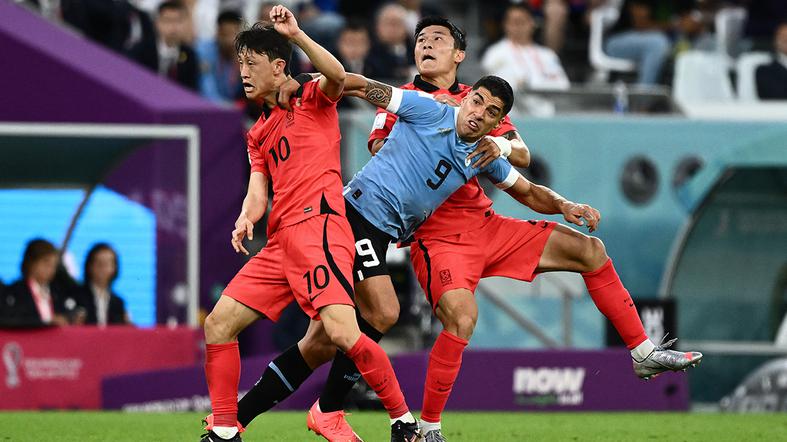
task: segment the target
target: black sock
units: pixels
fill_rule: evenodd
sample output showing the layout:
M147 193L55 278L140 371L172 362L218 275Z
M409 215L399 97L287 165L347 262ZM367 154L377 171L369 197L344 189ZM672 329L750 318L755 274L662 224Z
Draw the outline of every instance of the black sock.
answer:
M268 366L258 381L246 395L238 402L238 421L245 427L257 416L268 410L292 394L313 372L304 359L296 343L274 359Z
M345 399L357 381L361 376L354 363L342 351L337 351L336 355L332 364L327 381L319 400L320 410L323 412L330 412L342 410ZM362 318L358 314L358 321L360 330L375 342L379 342L384 335L377 330Z

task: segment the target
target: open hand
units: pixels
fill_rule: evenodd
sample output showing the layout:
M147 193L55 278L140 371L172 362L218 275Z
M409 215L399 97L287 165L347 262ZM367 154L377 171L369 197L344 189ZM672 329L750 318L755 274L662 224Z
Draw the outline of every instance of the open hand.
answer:
M490 136L484 136L478 143L476 149L467 156L467 163L477 157L476 161L472 165L473 168L483 168L501 156L501 148L492 140Z
M280 34L290 39L297 35L301 31L295 18L291 11L282 5L278 5L273 7L270 13L270 19L274 25L274 29Z
M570 202L566 202L562 208L562 213L566 221L570 222L579 226L587 225L589 232L595 231L599 222L601 221L601 216L599 211L589 205Z
M253 240L253 224L244 215L238 218L235 224L235 228L232 233L231 243L236 253L244 253L245 255L249 255L249 253L243 245L243 240L246 236L249 240Z

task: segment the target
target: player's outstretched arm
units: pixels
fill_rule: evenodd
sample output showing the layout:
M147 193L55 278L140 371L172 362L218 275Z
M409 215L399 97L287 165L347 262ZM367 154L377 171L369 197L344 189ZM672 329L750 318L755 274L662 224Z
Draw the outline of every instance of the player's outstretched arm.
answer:
M249 180L249 184L246 196L244 199L241 212L235 223L235 228L232 232L231 244L236 252L248 255L249 253L243 245L244 237L253 240L253 228L255 223L261 219L267 209L268 199L268 179L266 175L260 172L252 172Z
M282 5L277 5L270 11L270 18L274 24L274 29L279 33L287 37L304 51L313 65L322 75L320 82L320 87L327 96L333 99L337 99L341 96L346 75L344 68L338 60L328 51L313 40L304 32L300 29L292 12Z
M357 97L365 100L374 105L386 109L390 103L393 95L394 87L387 84L370 79L358 74L348 73L345 84L345 95Z
M507 193L524 205L539 213L546 214L562 214L567 222L582 226L586 223L590 232L596 230L597 226L601 219L599 211L588 205L571 202L547 187L535 184L520 176L514 184L506 190Z

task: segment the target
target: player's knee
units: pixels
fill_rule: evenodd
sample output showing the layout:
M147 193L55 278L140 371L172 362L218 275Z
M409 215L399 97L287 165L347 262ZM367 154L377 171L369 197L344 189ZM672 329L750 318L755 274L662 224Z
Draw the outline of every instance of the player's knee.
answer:
M357 334L352 333L348 327L337 327L339 326L330 327L326 326L326 331L329 338L331 340L332 344L346 352L348 350L354 345L357 338Z
M477 313L468 312L459 315L455 320L455 325L456 335L462 339L469 340L473 333L477 320Z
M585 247L583 249L583 263L586 268L584 271L592 271L597 269L603 265L609 258L608 258L604 244L599 238L587 236Z
M377 330L383 333L387 332L391 328L395 325L399 318L400 308L398 302L393 303L388 303L380 305L376 308L374 312L363 313L364 319Z
M222 319L220 314L212 312L206 317L204 325L205 339L207 344L218 344L230 342L233 338L231 335L231 328L229 322Z
M335 355L336 347L328 336L323 339L309 339L305 338L298 342L299 349L310 367L314 368L332 359Z

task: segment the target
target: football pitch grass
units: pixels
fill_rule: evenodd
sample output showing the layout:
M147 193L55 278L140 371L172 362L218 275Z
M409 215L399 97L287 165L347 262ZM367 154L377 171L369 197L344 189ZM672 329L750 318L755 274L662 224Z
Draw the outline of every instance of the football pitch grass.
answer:
M671 441L787 441L787 417L783 414L753 414L747 415L704 413L497 413L484 412L470 413L448 412L443 417L444 433L449 442L468 441ZM200 421L204 414L192 413L144 413L47 411L49 412L0 412L0 441L63 442L80 441L198 441L201 433ZM305 412L272 412L258 417L243 435L244 441L311 441L318 442L324 440L305 430ZM390 439L387 414L380 412L356 412L347 417L355 429L367 442L386 441Z

